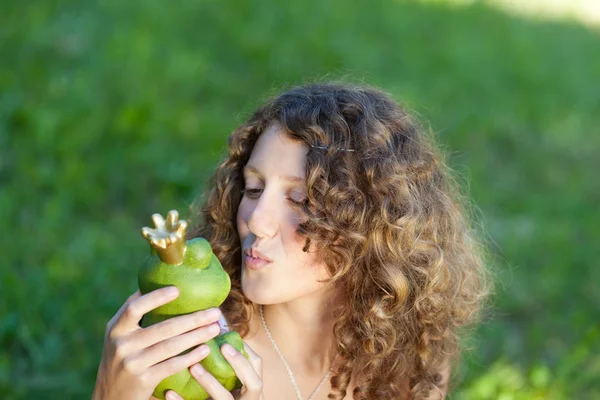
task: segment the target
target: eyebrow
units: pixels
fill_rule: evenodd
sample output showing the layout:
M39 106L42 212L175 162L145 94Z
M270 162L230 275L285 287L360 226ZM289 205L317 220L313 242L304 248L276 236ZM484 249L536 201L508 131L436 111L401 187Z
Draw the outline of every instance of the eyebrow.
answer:
M301 177L295 176L282 176L281 179L288 182L295 184L304 184L306 181L306 179ZM250 165L246 165L244 168L244 172L247 173L251 173L257 175L261 177L263 176L259 170L254 167Z

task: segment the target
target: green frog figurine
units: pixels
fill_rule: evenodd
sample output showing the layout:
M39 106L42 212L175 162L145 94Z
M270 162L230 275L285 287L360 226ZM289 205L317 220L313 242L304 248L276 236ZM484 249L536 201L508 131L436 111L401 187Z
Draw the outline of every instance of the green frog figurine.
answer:
M220 306L227 297L231 287L230 278L214 254L208 241L202 238L196 238L186 241L185 236L188 225L186 221L178 219L178 211L172 210L168 213L166 221L160 214L153 214L154 229L143 227L141 233L151 244L151 255L139 269L138 282L141 293L145 294L162 287L176 286L181 294L175 300L147 313L142 320L141 326L146 327L173 317L191 313L197 311ZM219 348L227 342L247 358L250 358L243 348L243 340L237 332L229 331L206 342L211 351L208 357L199 363L220 382L229 391L240 388L241 384L233 369L222 355ZM185 369L165 379L156 388L152 396L164 400L167 390L173 390L187 400L205 400L210 396L190 374L189 370Z

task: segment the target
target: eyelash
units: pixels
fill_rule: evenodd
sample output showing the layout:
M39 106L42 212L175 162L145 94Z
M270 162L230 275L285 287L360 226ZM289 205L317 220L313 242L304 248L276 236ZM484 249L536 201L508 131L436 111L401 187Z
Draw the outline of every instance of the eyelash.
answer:
M262 189L253 189L251 188L247 189L243 189L241 194L251 196L259 193L256 192L258 191L262 191ZM303 206L306 201L306 200L299 202L294 200L290 198L287 199L292 203L297 206Z

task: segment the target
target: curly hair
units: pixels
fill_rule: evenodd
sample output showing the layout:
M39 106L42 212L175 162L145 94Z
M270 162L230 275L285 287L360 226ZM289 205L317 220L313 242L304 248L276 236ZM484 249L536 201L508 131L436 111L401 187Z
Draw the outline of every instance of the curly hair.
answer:
M229 155L217 168L207 197L192 204L190 211L193 222L189 237L206 237L232 281L231 294L221 307L231 326L244 336L249 330L251 303L241 291L241 246L236 227L236 215L244 186L243 169L259 136L275 120L290 139L327 148L310 148L306 159L307 199L303 207L307 218L297 231L306 238L305 252L311 242L316 244L318 258L323 260L331 276L330 281L347 301L335 310L334 334L340 356L334 367L329 398L342 399L346 394L352 375L357 377L353 399L402 399L404 381L413 399L438 398L448 389L443 375L450 365L457 366L460 359L460 338L466 327L479 320L491 287L482 238L478 238L468 203L432 134L419 126L411 116L388 95L375 88L335 83L296 86L270 100L231 134L228 145Z

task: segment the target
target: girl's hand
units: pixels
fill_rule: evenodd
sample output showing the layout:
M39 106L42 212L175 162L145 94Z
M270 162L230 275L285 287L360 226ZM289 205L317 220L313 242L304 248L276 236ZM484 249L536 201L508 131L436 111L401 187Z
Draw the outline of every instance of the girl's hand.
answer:
M97 400L127 399L140 400L148 400L156 387L163 379L197 363L209 354L208 346L202 345L185 354L181 353L213 338L219 334L220 330L216 322L222 313L217 309L209 309L170 319L142 329L138 324L144 314L175 299L179 294L176 287L165 287L143 295L138 291L131 296L108 323L105 334L103 353L92 399Z
M212 400L259 400L263 399L262 392L262 359L252 350L248 344L244 343L244 349L249 354L250 361L228 344L224 344L221 348L221 352L226 359L230 364L243 385L241 389L233 392L228 391L208 372L199 364L193 366L190 369L192 375L197 381L209 394ZM168 391L166 394L166 400L185 400L173 391Z

